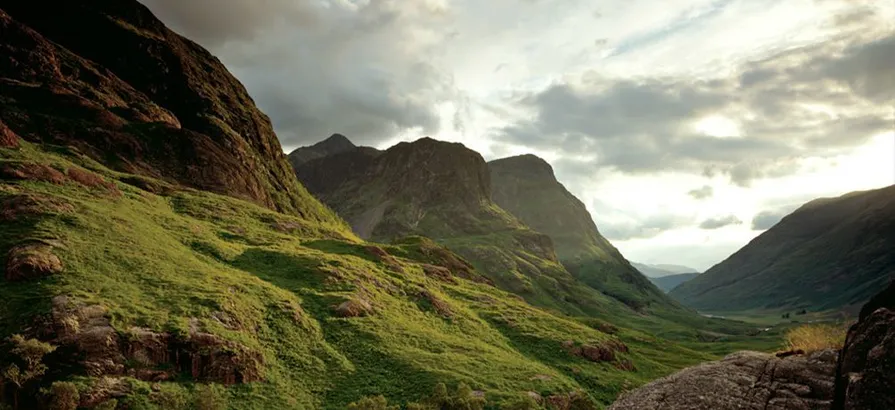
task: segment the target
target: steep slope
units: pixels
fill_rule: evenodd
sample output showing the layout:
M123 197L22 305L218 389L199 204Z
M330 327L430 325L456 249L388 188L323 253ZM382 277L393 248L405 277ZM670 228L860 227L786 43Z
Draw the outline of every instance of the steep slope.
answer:
M661 290L667 293L683 283L688 281L698 276L698 273L684 273L682 274L675 274L658 277L649 277L647 278Z
M609 402L624 389L720 354L724 345L684 347L626 327L613 327L597 320L583 322L535 308L513 295L476 280L482 275L453 253L422 238L409 238L387 246L362 242L338 219L302 191L291 173L280 172L286 163L263 115L233 90L241 88L207 52L170 32L137 2L128 0L83 0L63 3L0 1L0 117L0 335L21 334L0 341L0 408L15 403L22 409L64 408L177 409L206 408L270 409L343 408L364 396L383 395L398 405L427 398L440 382L462 392L464 401L479 400L459 383L477 390L494 407L534 395L553 403ZM73 29L78 22L107 35L101 40Z
M25 140L68 146L115 170L154 177L179 185L213 191L252 201L266 207L320 221L338 220L296 183L267 117L257 109L244 88L215 57L194 43L170 31L143 6L131 1L108 0L61 2L38 0L1 2L0 29L3 33L0 43L0 120Z
M653 303L676 307L676 303L668 298L628 262L614 246L600 234L590 214L583 203L558 182L551 166L544 160L531 154L492 161L488 164L493 188L493 200L501 207L517 217L528 226L547 235L553 240L559 260L581 281L635 308L643 308Z
M685 266L661 264L656 265L644 264L635 262L631 262L632 265L645 276L649 278L656 278L673 275L692 273L698 273L698 269L690 268Z
M895 185L881 189L847 194L840 197L814 200L804 205L725 260L694 279L674 289L670 295L688 305L704 311L737 311L753 309L787 310L802 309L813 311L855 309L886 285L895 275L895 256L890 245L895 237Z
M492 201L490 170L481 155L459 144L424 138L411 143L401 143L381 153L360 149L312 160L296 168L296 174L312 192L349 222L355 232L363 238L378 241L390 241L409 235L419 235L429 237L457 252L466 258L499 287L520 295L530 302L575 314L618 312L626 309L596 290L583 285L568 272L557 257L552 240L548 236L531 229Z

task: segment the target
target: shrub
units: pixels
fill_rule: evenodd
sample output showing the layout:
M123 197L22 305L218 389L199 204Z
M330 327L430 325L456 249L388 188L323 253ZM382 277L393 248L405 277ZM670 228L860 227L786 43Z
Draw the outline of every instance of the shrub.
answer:
M792 351L802 351L809 353L826 349L841 349L844 344L847 331L846 326L824 325L806 325L791 330L785 335L786 348Z
M78 406L80 399L78 388L74 383L66 382L55 382L50 386L48 408L50 410L76 410Z
M389 406L387 400L383 395L372 397L366 397L356 402L351 403L347 406L349 410L397 410L401 408L398 406Z

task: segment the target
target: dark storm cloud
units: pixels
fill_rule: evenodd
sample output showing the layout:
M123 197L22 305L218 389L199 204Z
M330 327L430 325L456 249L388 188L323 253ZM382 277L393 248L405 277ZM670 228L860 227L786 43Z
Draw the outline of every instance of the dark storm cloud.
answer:
M737 225L742 224L742 221L734 215L728 215L708 219L700 223L699 228L706 230L712 230L721 228L726 226L733 225Z
M364 3L334 2L329 3L282 0L251 1L241 0L143 0L145 4L173 29L211 49L247 87L260 108L270 116L283 145L289 147L314 142L336 132L346 134L358 143L373 144L408 129L420 129L422 133L435 133L441 126L436 107L441 101L456 101L462 110L463 100L455 88L450 74L439 69L438 48L451 30L443 21L445 11L434 2L419 0L405 1L383 0Z
M873 135L893 129L891 102L895 91L895 36L868 39L861 30L855 29L828 42L784 51L763 59L742 65L737 73L727 78L705 81L676 78L663 78L634 81L591 80L578 84L556 84L542 91L520 98L516 103L533 111L533 119L518 122L495 133L496 139L575 156L590 155L593 159L589 167L578 167L591 173L600 168L609 168L628 173L648 173L672 170L707 175L726 175L735 184L748 187L753 179L785 176L799 171L799 157L838 155L864 143ZM710 114L732 119L739 127L738 135L721 138L700 135L693 125ZM838 17L838 25L871 18L865 13Z
M707 185L700 188L689 191L688 195L698 200L704 199L712 197L714 193L714 189L710 186Z

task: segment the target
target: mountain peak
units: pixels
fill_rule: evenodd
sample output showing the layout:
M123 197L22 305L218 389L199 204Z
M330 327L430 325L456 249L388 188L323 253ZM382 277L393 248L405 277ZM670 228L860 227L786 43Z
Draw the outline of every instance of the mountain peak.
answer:
M349 150L357 146L352 142L345 136L339 133L335 133L326 139L313 145L314 147L327 149L329 151L344 151Z
M552 166L545 160L533 154L524 154L500 159L489 162L489 166L493 172L510 172L516 175L523 175L527 178L534 178L556 180L555 174Z
M335 133L326 139L310 146L299 147L288 155L289 162L296 168L312 160L351 151L358 147L342 134Z

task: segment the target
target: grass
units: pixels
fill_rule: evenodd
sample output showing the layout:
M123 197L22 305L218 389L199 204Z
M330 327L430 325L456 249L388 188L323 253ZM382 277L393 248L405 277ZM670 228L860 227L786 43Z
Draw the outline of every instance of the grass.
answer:
M785 334L785 345L788 350L793 351L802 351L809 353L827 349L841 349L844 344L847 332L847 326L841 325L833 325L822 324L818 325L810 325L802 326L792 329Z
M663 315L640 315L596 293L581 294L602 302L578 314L533 307L516 295L473 281L444 282L424 274L422 263L433 263L414 241L379 246L393 255L397 264L379 259L339 222L313 220L277 213L244 201L201 191L180 188L163 197L122 182L135 176L114 172L81 156L26 143L18 150L0 149L0 166L10 162L34 162L58 168L95 172L116 186L120 196L69 181L59 184L29 180L0 180L0 202L23 193L52 199L71 207L1 222L0 264L5 264L8 249L24 242L39 240L51 243L65 267L63 273L38 280L0 285L0 330L5 334L24 332L39 317L49 314L51 297L64 294L83 304L104 306L114 329L124 337L133 326L175 334L188 334L192 325L263 356L263 382L225 387L199 385L185 376L162 384L159 391L143 381L123 378L131 393L118 401L134 408L178 408L169 404L212 400L208 392L237 409L342 408L365 397L383 396L397 404L423 400L439 382L453 387L463 383L484 393L490 406L515 401L530 391L546 396L582 390L597 404L605 407L621 392L695 363L715 359L735 348L753 346L770 349L772 335L744 336L745 325L705 319L691 326L671 312ZM562 342L597 343L616 337L631 348L620 357L633 363L637 371L622 371L609 363L594 363L563 351ZM51 370L41 385L48 388L52 382L74 382L83 393L103 380L86 376L73 367ZM333 307L360 294L370 302L374 313L363 317L342 318L335 314ZM569 284L548 276L531 284L549 291L597 292L589 287L564 289ZM423 289L451 308L447 318L419 298ZM695 325L720 333L726 340L700 341ZM511 255L519 266L542 263L524 254ZM227 327L218 318L229 317Z

